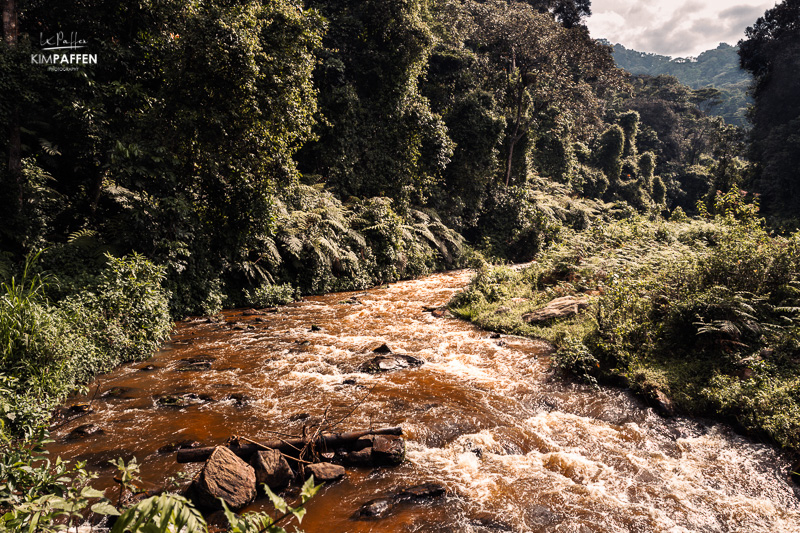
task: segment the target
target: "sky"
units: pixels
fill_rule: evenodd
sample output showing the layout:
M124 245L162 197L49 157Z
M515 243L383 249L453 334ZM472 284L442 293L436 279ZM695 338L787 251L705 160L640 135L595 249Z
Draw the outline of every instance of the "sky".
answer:
M593 38L605 38L612 43L619 43L630 49L676 57L696 56L705 50L714 49L722 42L734 45L744 37L744 30L776 4L775 0L591 0L592 16L585 20Z

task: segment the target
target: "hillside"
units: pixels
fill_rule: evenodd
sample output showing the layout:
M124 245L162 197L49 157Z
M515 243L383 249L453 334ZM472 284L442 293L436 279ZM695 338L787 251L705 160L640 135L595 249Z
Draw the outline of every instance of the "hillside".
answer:
M721 102L709 110L711 114L723 117L727 123L742 126L746 125L746 108L753 102L746 93L752 80L751 76L740 67L737 47L721 42L716 49L706 51L695 58L673 58L657 54L641 52L629 49L620 44L613 44L613 55L618 66L635 75L672 75L682 83L694 89L698 89L711 86L721 90Z

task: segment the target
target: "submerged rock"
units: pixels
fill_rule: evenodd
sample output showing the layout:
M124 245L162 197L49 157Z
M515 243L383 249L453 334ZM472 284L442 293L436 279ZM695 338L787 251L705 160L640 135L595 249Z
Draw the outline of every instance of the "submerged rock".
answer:
M189 489L189 496L199 508L206 510L218 510L222 508L220 498L232 509L240 509L252 501L256 495L256 477L254 469L226 447L219 446L214 451Z
M386 498L377 498L369 501L362 505L352 518L371 519L382 518L388 515L395 505L395 500L391 497Z
M98 426L94 424L84 424L74 429L66 436L66 440L78 440L98 435L102 435L106 432Z
M413 486L391 493L385 496L371 500L362 505L351 518L356 520L361 519L376 519L385 517L396 507L401 504L408 505L420 503L441 497L445 495L446 491L445 487L438 483L431 482Z
M581 298L573 296L564 296L550 301L546 306L542 308L522 316L522 319L529 323L543 322L572 316L578 313L579 311L587 308L589 304L589 300L585 298Z
M112 398L119 399L126 398L132 398L136 396L128 394L133 390L128 387L112 387L104 392L99 396L102 398Z
M183 449L190 449L197 448L202 446L200 442L196 441L188 440L183 441L175 442L160 447L156 452L160 454L172 453L178 450Z
M379 355L359 367L360 372L372 373L376 373L399 370L411 367L417 367L424 364L424 360L405 354L392 354L388 355Z

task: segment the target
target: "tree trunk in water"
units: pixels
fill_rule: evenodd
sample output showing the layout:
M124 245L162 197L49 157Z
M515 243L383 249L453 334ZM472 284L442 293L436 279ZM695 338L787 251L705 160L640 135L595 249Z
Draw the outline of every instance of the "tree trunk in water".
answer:
M313 441L314 446L322 448L345 446L356 441L361 438L370 435L402 435L402 430L399 426L379 429L357 431L346 433L323 434ZM238 445L225 445L236 455L243 458L249 458L255 451L271 448L287 453L295 453L307 444L311 443L311 439L285 439L287 440L259 443L246 443ZM178 463L199 462L207 460L211 455L216 447L185 449L178 450L176 459Z

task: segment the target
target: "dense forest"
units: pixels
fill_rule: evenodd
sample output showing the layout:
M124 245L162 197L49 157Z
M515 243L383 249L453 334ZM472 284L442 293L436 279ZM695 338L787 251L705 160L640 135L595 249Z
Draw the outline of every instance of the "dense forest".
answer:
M592 379L624 376L626 384L647 394L670 393L681 410L737 420L749 432L798 450L798 289L800 266L796 235L800 158L800 0L784 0L755 21L738 47L741 65L753 78L749 132L714 115L721 100L743 102L723 95L745 83L730 61L731 47L720 46L669 74L632 77L616 66L621 50L593 39L582 22L592 12L587 0L360 0L237 0L56 3L20 0L3 2L4 39L0 49L0 193L4 210L0 234L0 374L3 458L0 473L0 509L18 509L0 518L0 531L30 526L38 497L58 483L10 473L10 465L31 462L52 406L100 371L149 356L168 335L173 321L189 314L212 315L224 307L278 305L308 294L360 289L458 266L480 267L479 277L452 307L487 326L551 338L561 350L560 367ZM534 299L599 288L601 293L586 321L545 331L487 319L510 298L523 294ZM97 62L59 70L31 61L58 32L76 32ZM539 261L535 271L515 276L485 263ZM706 66L722 62L726 86L702 87ZM619 250L641 254L627 267L614 259ZM587 270L587 258L597 255L607 262ZM674 364L675 353L685 354L686 368ZM669 269L666 256L686 267ZM746 367L755 378L735 378Z
M619 44L613 44L613 54L618 66L635 75L655 76L666 75L675 77L683 84L695 89L712 88L717 90L705 104L704 110L713 115L723 117L727 123L742 126L747 125L747 108L752 102L747 93L752 82L752 76L740 66L738 47L721 42L716 49L705 51L695 58L671 58L667 56L630 50Z

